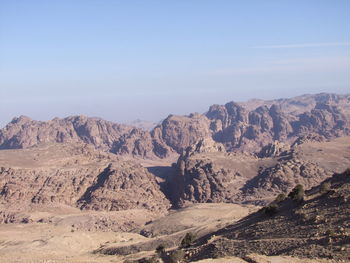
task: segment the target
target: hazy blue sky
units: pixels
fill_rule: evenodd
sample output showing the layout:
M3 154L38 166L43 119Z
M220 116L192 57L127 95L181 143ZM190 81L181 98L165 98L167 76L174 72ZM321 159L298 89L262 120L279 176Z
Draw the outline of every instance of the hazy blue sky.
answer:
M164 118L170 113L185 114L192 112L204 112L209 105L233 100L240 101L252 98L274 98L321 92L350 93L350 0L210 0L161 0L157 1L145 0L136 1L78 0L37 1L33 0L0 0L0 127L11 120L14 116L25 115L41 120L80 114L102 117L106 119L121 122L139 118L154 121Z

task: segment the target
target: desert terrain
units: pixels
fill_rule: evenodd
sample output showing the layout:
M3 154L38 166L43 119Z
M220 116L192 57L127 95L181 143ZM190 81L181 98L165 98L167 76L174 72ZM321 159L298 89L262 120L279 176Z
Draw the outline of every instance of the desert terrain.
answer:
M230 102L224 105L212 105L205 114L171 115L152 128L136 127L83 116L74 116L42 122L23 116L14 118L0 133L0 262L126 262L200 262L204 263L245 262L263 263L268 262L350 262L349 210L350 124L350 95L318 94L273 101L254 100L243 103Z

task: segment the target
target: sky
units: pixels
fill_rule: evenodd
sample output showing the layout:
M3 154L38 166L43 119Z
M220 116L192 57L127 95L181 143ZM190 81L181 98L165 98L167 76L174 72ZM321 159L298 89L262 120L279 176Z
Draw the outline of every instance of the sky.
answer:
M21 0L0 0L0 128L16 116L25 115L38 120L46 120L74 115L96 116L116 122L127 122L137 119L158 121L170 114L188 114L192 112L205 112L211 104L223 104L229 101L243 101L254 98L268 99L297 96L302 94L323 92L350 93L350 0L196 0L126 0L55 0L51 1Z

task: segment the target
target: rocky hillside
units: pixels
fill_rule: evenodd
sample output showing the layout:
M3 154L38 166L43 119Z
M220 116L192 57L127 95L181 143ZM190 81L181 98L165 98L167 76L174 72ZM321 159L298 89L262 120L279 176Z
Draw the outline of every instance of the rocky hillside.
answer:
M164 214L169 207L169 202L161 192L154 176L139 164L131 161L124 161L111 154L95 151L92 146L87 145L59 144L49 144L34 148L22 150L0 150L0 222L10 222L13 218L7 211L25 211L29 206L36 205L40 206L65 205L85 209L114 211L138 208L148 210L158 214Z
M301 257L337 259L347 263L350 259L350 207L349 203L350 193L350 173L348 169L343 173L335 175L318 186L306 192L306 196L301 201L288 197L284 200L275 201L269 210L263 209L234 224L209 235L198 242L196 247L187 250L192 259L199 259L235 255L243 258L252 252L265 255L289 255Z
M215 105L210 108L206 115L211 121L211 125L213 133L213 139L224 144L228 150L238 149L243 151L256 152L266 145L272 143L276 140L282 142L293 143L298 137L306 135L310 133L316 133L328 139L350 134L350 129L349 115L336 106L326 103L319 103L309 112L305 112L299 115L294 115L288 114L275 104L270 107L265 106L261 106L250 112L238 104L231 102L223 106L219 105Z
M56 118L50 121L45 122L33 120L24 116L12 120L6 127L0 130L0 149L16 149L27 148L45 143L85 143L93 145L96 149L123 155L132 155L150 159L155 158L159 155L159 157L163 157L162 153L170 150L168 149L163 149L162 142L158 143L157 141L153 140L149 132L139 128L111 122L96 118L91 118L84 116L73 116L62 119Z
M331 141L317 142L304 139L302 144L296 144L291 147L277 143L263 149L262 159L254 155L239 153L227 153L222 145L209 139L201 140L195 145L183 152L178 161L172 179L169 183L170 195L175 205L181 207L191 203L222 202L231 202L264 204L270 202L278 193L288 193L295 185L300 183L309 189L329 177L335 172L340 172L350 165L350 150L348 146L350 142L350 137L342 137Z
M350 134L350 95L322 94L306 95L289 99L266 101L255 100L244 103L238 103L230 102L224 105L212 105L205 114L191 114L187 116L181 116L169 115L165 120L150 131L125 125L118 124L95 118L76 116L60 119L56 118L46 122L34 121L27 117L16 118L0 131L0 149L8 149L27 148L41 143L54 142L61 143L70 142L79 143L83 142L91 144L97 149L123 155L129 155L149 159L165 158L178 154L201 138L211 138L224 145L227 151L243 151L253 153L257 153L265 146L276 141L292 144L301 137L314 133L323 138L329 139Z

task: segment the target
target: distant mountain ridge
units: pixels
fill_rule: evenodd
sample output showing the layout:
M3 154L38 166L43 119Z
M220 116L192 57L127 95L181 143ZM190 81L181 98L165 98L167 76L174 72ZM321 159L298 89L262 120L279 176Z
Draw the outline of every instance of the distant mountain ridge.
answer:
M121 155L129 155L146 159L165 158L179 153L202 138L212 138L217 142L223 143L227 151L243 151L253 153L257 153L265 146L276 141L292 144L300 137L315 134L327 139L343 136L350 134L350 95L342 95L322 93L313 95L304 95L288 99L271 100L267 101L259 100L253 100L243 103L230 102L224 105L212 105L205 114L191 114L187 116L170 115L150 131L128 125L115 123L96 118L91 118L84 116L73 116L62 119L56 118L47 122L33 120L24 116L14 119L4 128L0 130L0 149L9 149L28 148L42 143L53 142L60 143L75 142L91 144L97 149Z

